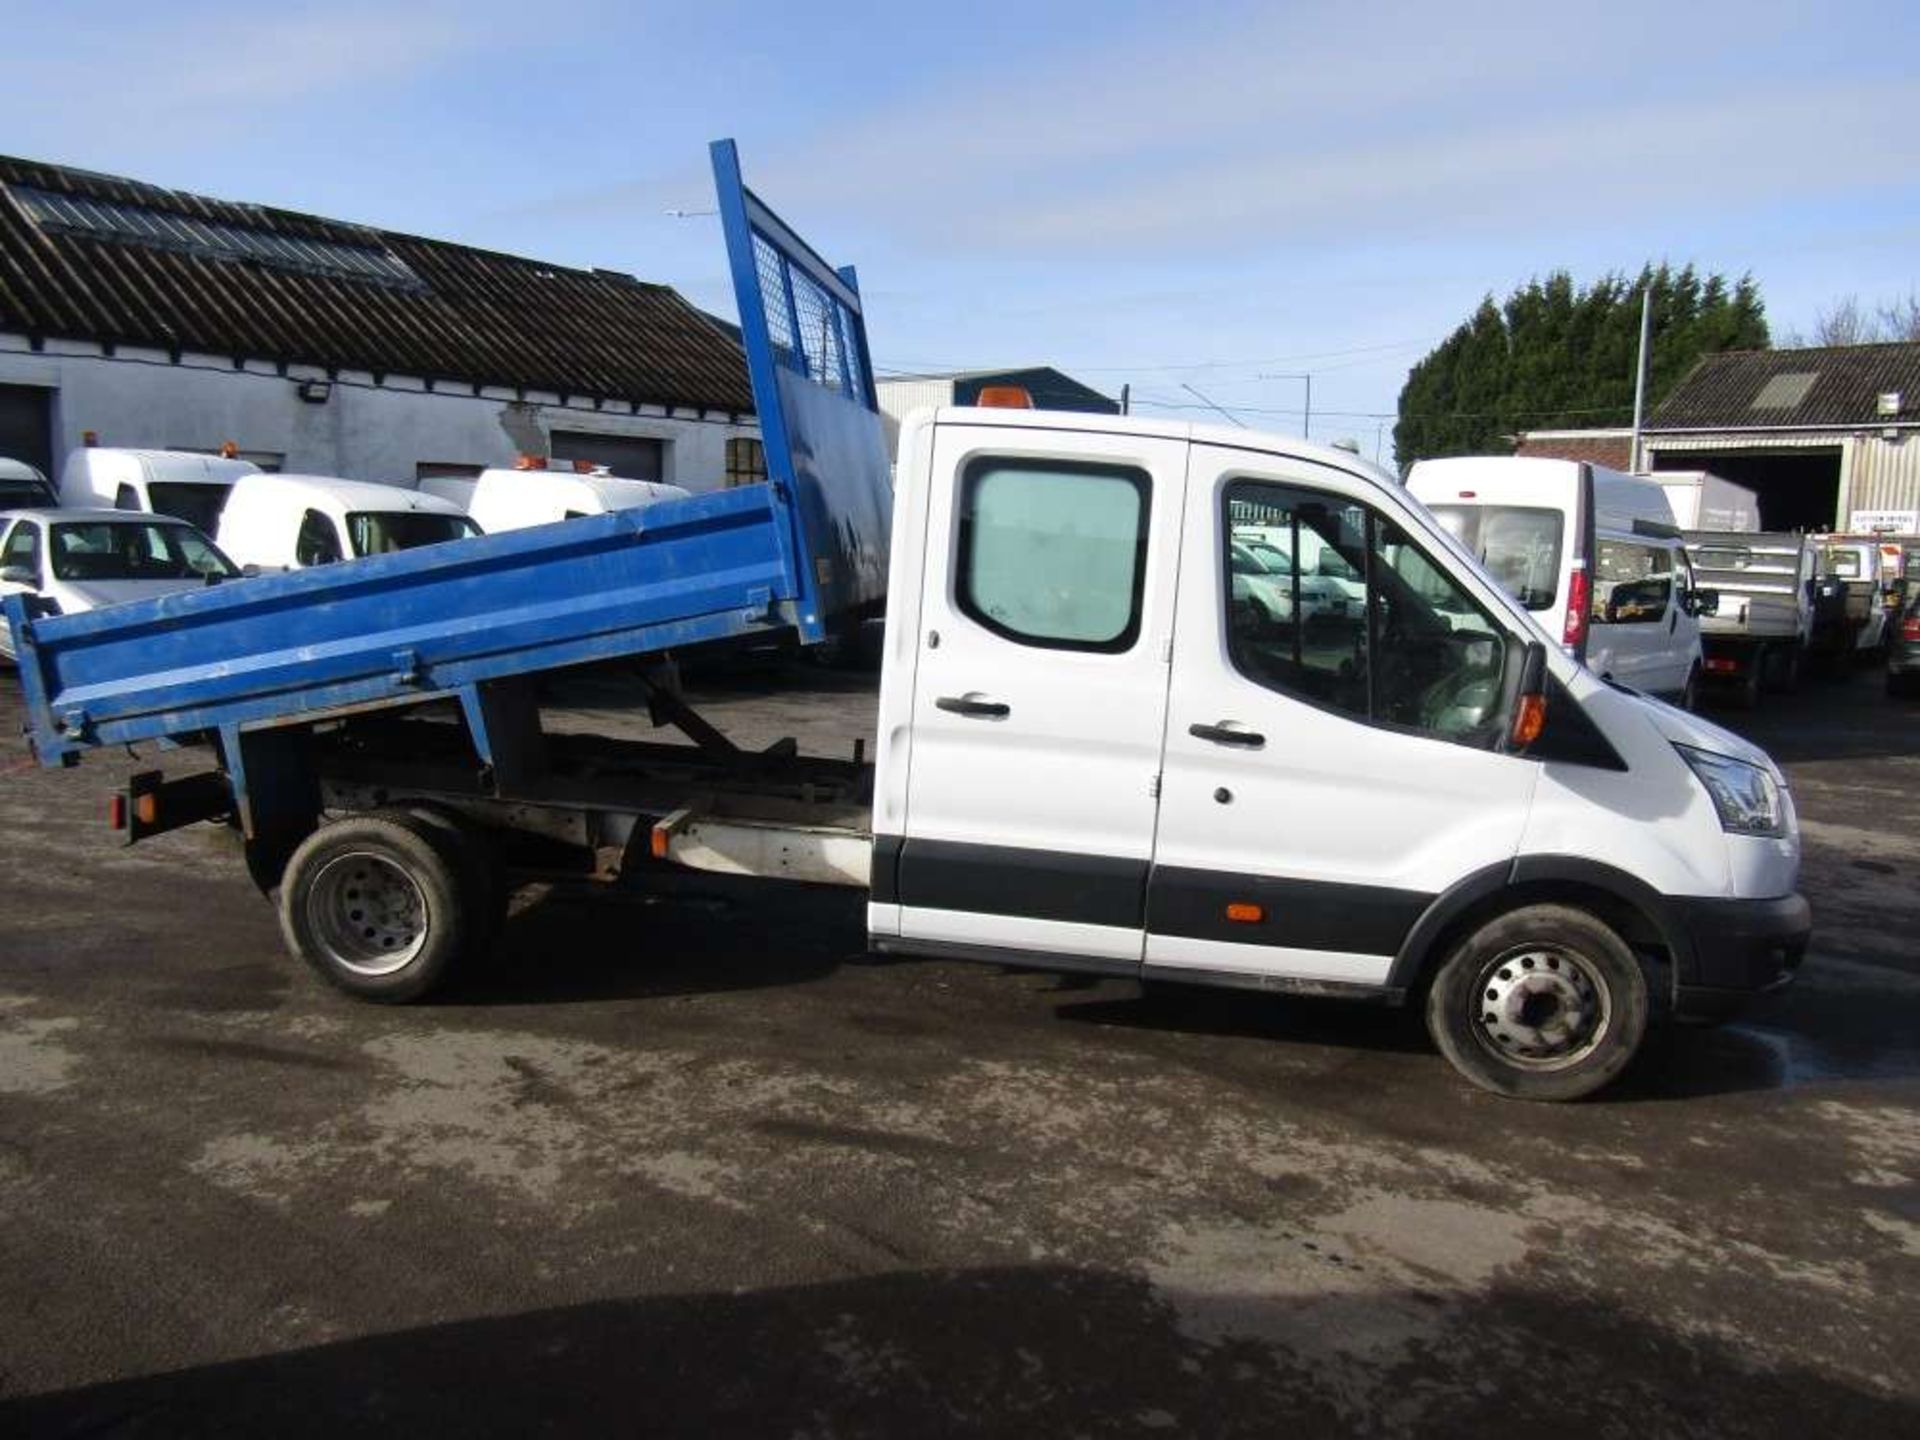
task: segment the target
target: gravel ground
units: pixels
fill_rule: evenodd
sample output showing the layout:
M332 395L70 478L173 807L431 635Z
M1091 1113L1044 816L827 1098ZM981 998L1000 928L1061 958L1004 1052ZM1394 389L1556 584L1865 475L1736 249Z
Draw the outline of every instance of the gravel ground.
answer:
M220 835L202 827L124 851L102 826L105 794L136 764L103 756L70 773L34 770L16 738L0 751L0 1431L37 1434L318 1433L382 1430L822 1435L1047 1434L1894 1435L1920 1432L1920 707L1889 704L1871 673L1777 701L1745 728L1786 762L1804 817L1817 941L1801 984L1735 1026L1663 1036L1614 1093L1578 1107L1502 1103L1455 1079L1409 1015L1305 1000L1136 986L866 955L856 895L694 880L652 892L526 891L493 959L438 1005L393 1011L338 998L283 956L274 919ZM775 666L694 678L706 711L747 744L795 732L809 750L842 753L872 728L872 696L840 677ZM591 683L568 694L591 729L634 723L624 691ZM0 728L17 736L18 688L0 675Z

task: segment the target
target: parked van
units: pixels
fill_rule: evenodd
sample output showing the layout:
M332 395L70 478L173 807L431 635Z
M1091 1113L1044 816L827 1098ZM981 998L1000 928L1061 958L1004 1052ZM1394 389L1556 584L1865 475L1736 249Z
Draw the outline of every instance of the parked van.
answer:
M1460 457L1417 462L1408 475L1407 488L1569 652L1598 675L1692 708L1701 672L1700 609L1713 601L1697 589L1665 491L1654 481L1579 462L1525 457Z
M493 468L483 471L473 485L466 511L486 533L495 533L650 505L662 500L688 498L692 493L677 485L619 477L600 471L582 474L574 470Z
M30 508L49 508L57 505L59 501L46 478L35 466L0 455L0 512Z
M215 531L230 487L241 477L260 473L259 467L248 461L190 452L85 446L71 452L61 472L60 505L79 508L100 507L165 515L185 520L209 535Z
M479 534L480 530L454 503L407 488L326 476L261 474L244 478L234 485L219 524L217 544L238 564L252 572L305 568L344 560L391 553Z

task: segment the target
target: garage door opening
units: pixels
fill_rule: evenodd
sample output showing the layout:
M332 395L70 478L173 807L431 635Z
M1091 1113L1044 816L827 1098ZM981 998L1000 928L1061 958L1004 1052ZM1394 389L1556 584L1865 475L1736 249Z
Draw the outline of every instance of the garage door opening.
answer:
M1768 532L1830 530L1837 522L1841 451L1837 448L1735 452L1721 450L1690 452L1661 449L1652 455L1654 470L1706 470L1753 490L1758 498L1762 528Z
M25 462L55 480L50 413L51 389L35 386L0 385L0 456Z
M636 480L659 481L664 479L666 442L656 438L618 436L555 430L550 437L552 457L557 460L579 461L606 466L615 475Z

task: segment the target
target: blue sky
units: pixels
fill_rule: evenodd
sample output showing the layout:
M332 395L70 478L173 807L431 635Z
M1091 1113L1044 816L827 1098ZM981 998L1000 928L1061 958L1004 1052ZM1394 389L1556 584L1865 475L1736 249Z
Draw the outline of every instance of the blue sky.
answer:
M324 7L15 1L0 112L0 150L570 263L626 269L731 312L717 221L664 213L711 208L705 141L736 136L752 184L838 263L859 264L877 365L900 370L1053 362L1112 392L1129 381L1141 408L1192 414L1191 386L1255 424L1297 430L1304 384L1281 375L1312 371L1315 437L1355 436L1370 454L1409 366L1488 293L1562 266L1584 279L1658 258L1757 278L1776 332L1805 328L1838 295L1890 300L1920 286L1920 5L1835 3L1375 4L945 6L854 4L371 3L342 0Z

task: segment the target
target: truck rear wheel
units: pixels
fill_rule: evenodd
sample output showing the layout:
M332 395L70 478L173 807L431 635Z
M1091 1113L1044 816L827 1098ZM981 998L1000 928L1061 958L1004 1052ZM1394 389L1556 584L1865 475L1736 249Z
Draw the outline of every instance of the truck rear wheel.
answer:
M288 946L334 986L358 998L400 1004L423 997L439 984L467 945L473 912L467 874L450 842L434 827L406 812L376 812L332 821L307 838L288 861L280 890L280 921Z
M1644 1037L1650 1008L1646 976L1634 954L1613 930L1585 911L1561 904L1526 906L1490 920L1469 935L1449 954L1429 991L1426 1016L1429 1033L1445 1057L1475 1085L1506 1097L1541 1101L1564 1101L1585 1097L1610 1083L1628 1065Z

